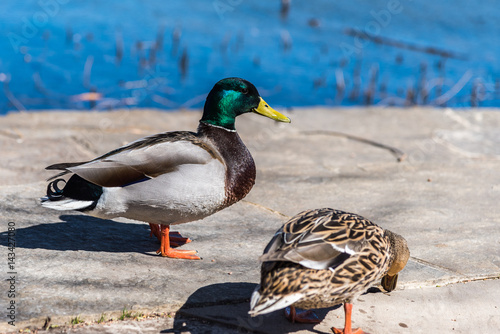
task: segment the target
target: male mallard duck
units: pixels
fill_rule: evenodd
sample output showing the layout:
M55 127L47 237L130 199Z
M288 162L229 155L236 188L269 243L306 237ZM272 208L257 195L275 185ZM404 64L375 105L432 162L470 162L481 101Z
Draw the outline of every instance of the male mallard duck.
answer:
M330 307L344 302L345 318L345 327L343 331L332 327L334 333L352 334L351 322L352 302L382 278L382 286L389 292L396 287L398 274L405 266L410 255L405 238L383 229L366 219L358 215L328 208L304 211L293 217L279 229L265 249L260 259L263 263L261 270L261 282L251 297L251 309L249 313L254 316L271 312L292 305L286 312L289 320L301 322L318 322L311 310L297 315L295 307L308 309ZM359 328L354 333L363 333Z
M271 108L260 96L254 85L240 78L227 78L217 82L207 97L197 133L183 131L162 133L146 137L114 150L88 162L62 163L49 166L45 169L65 171L53 177L47 188L47 196L42 199L42 206L59 210L78 210L99 218L109 219L123 217L150 223L151 231L161 240L161 248L157 251L163 256L188 259L200 259L193 251L172 249L171 246L191 241L176 234L169 235L169 226L202 219L243 199L254 185L256 173L253 158L235 130L235 117L248 112L255 112L281 122L291 122L288 118ZM73 173L67 182L58 176ZM66 183L62 190L58 186L61 181Z

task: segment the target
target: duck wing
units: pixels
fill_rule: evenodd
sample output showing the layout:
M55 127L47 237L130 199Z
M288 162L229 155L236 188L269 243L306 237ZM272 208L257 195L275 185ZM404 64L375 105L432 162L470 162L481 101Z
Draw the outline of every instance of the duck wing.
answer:
M221 159L215 150L204 142L193 132L179 131L175 132L166 132L143 138L105 154L88 162L55 164L47 167L48 170L63 170L63 172L51 178L52 179L68 173L74 173L88 181L103 187L116 187L123 186L167 173L174 170L179 166L185 164L204 164L214 159Z
M292 218L277 232L264 251L264 253L260 258L261 262L274 261L287 261L300 264L305 267L313 269L334 269L351 257L359 253L367 244L364 228L366 223L372 223L359 216L338 210L328 209L316 209L302 212Z

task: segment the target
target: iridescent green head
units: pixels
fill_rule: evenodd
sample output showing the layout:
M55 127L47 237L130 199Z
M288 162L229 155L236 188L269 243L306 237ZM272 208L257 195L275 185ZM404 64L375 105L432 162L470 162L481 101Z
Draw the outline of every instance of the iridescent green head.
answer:
M254 85L244 79L238 78L227 78L217 82L208 95L205 103L203 116L200 121L206 123L225 128L231 130L235 130L235 118L243 113L254 112L281 122L291 122L288 118L271 108L260 96Z

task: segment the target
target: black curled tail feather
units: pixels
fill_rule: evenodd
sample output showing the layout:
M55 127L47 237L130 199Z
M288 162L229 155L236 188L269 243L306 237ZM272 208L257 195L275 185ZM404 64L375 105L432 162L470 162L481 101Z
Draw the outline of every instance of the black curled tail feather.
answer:
M57 201L63 199L70 199L84 201L93 201L94 203L86 209L92 209L97 203L103 192L103 188L100 186L86 180L74 173L67 182L63 178L58 178L48 184L47 189L47 196L41 200L43 201ZM64 182L65 184L63 188L59 187L60 182Z
M47 189L47 199L51 201L55 201L59 200L63 198L63 193L64 193L63 189L59 188L58 183L63 181L65 185L66 184L66 180L59 178L58 178L48 184Z

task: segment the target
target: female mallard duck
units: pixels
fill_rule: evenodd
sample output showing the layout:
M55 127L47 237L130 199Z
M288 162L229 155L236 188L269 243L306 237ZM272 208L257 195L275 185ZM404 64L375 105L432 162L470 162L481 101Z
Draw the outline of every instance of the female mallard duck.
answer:
M87 162L54 164L46 169L65 171L53 177L47 188L47 196L42 199L42 206L59 210L78 210L99 218L109 219L123 217L150 223L151 231L161 242L161 247L158 251L161 255L175 258L200 259L193 251L171 249L176 245L191 241L176 234L169 235L169 226L201 219L233 204L244 198L254 185L256 173L253 158L235 130L235 117L248 112L254 112L285 123L291 121L270 107L260 96L254 85L240 78L227 78L217 82L207 97L197 133L182 131L161 133L140 139ZM73 173L67 182L59 177L68 173ZM62 190L58 186L61 181L66 183Z
M321 209L305 211L291 218L275 235L265 249L260 259L263 263L261 270L261 282L253 294L251 300L251 309L249 313L253 316L268 313L292 305L286 312L290 321L307 322L319 322L311 310L298 315L294 307L309 309L330 307L344 302L345 318L345 327L343 331L332 327L334 333L352 334L351 321L352 301L378 282L382 277L382 286L389 292L396 287L398 274L405 266L410 255L405 238L383 229L360 216L342 211L326 208ZM359 328L354 333L363 333Z

